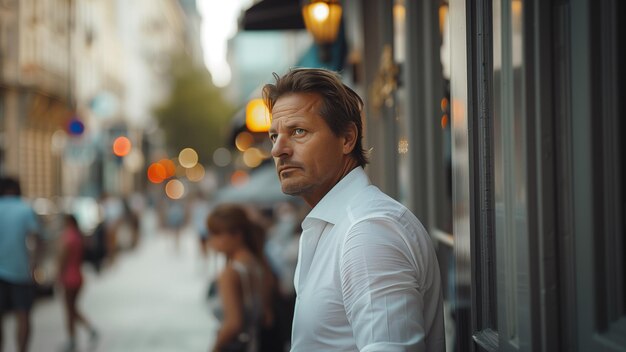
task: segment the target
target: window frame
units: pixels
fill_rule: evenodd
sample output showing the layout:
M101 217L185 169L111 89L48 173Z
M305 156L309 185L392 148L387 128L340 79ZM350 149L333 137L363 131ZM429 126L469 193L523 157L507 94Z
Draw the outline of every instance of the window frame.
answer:
M572 229L575 246L569 264L574 266L576 274L571 280L575 280L576 296L575 308L577 317L576 325L569 329L577 338L579 350L610 351L626 351L626 318L624 302L619 299L624 293L624 280L623 224L619 221L623 212L622 186L619 181L623 172L623 160L619 159L620 105L619 77L620 54L617 37L619 33L616 11L617 1L613 0L597 3L586 0L570 0L571 25L570 30L572 75L571 94L571 127L572 155L577 155L572 160Z

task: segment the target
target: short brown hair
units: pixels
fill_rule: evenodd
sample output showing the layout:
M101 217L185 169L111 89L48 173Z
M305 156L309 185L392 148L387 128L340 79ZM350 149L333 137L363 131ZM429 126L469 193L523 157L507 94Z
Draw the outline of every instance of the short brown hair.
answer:
M313 93L318 95L323 99L318 112L336 136L342 136L353 122L357 128L357 137L355 146L351 154L360 166L365 166L368 161L362 142L363 134L363 124L362 117L363 101L356 92L343 83L338 73L329 70L316 68L294 68L281 77L274 72L275 84L266 84L262 91L264 101L269 110L273 109L275 103L281 96L292 93Z

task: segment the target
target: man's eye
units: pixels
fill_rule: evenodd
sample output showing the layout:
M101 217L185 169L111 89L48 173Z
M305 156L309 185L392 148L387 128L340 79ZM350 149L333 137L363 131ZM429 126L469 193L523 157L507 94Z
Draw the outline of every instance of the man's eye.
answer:
M296 135L300 135L305 133L305 130L301 128L296 128L295 130L294 128L293 134Z
M272 142L275 142L277 137L277 134L270 134L269 137Z

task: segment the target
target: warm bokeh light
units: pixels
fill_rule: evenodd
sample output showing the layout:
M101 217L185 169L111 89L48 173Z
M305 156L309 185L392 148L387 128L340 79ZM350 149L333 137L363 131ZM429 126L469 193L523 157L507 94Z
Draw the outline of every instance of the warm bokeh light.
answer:
M128 155L132 147L132 143L131 142L127 137L121 136L115 139L113 143L113 153L117 156L122 157Z
M129 154L123 158L123 163L127 170L134 173L140 171L144 164L144 158L142 153L138 150L132 149Z
M193 182L197 182L201 181L204 177L205 175L205 171L204 167L200 164L196 164L194 167L186 169L186 176L188 180Z
M444 129L448 126L449 120L449 118L447 114L444 114L441 119L441 128Z
M236 146L238 150L242 151L242 152L248 149L253 143L254 142L254 138L252 134L246 131L242 131L236 136L235 141L235 146Z
M408 141L406 138L403 138L398 141L398 153L400 154L404 154L408 153L409 142Z
M512 0L511 3L511 8L513 16L521 16L522 10L522 1L520 0Z
M269 110L266 106L262 99L258 98L257 99L253 99L247 104L246 111L246 125L249 130L253 132L267 132L269 129L271 123L271 119Z
M179 154L178 158L179 164L185 168L193 168L198 162L198 155L196 151L194 149L190 148L184 148Z
M236 170L231 176L230 181L233 186L242 186L247 183L249 179L249 175L244 171L240 170Z
M243 161L246 166L252 168L254 168L260 165L263 160L263 155L259 149L255 148L248 148L243 154Z
M52 134L51 141L51 150L53 153L58 154L62 153L67 143L67 136L66 132L60 129L56 131Z
M147 172L147 176L150 182L155 183L161 183L167 178L166 174L167 174L165 167L161 164L157 162L158 163L152 163L148 168Z
M393 17L395 22L404 22L406 17L406 9L403 3L395 3L393 6Z
M162 159L157 162L162 165L165 170L165 179L172 177L176 174L176 166L174 162L172 160L168 159Z
M185 191L185 187L183 183L177 179L173 179L173 180L168 181L165 187L165 192L168 197L172 199L179 199L183 197Z
M217 149L216 149L213 154L213 161L216 166L220 167L224 167L230 164L231 162L231 153L227 148L221 147Z
M320 22L324 21L328 18L330 10L328 4L322 2L318 2L316 3L311 5L311 10L310 10L312 14L314 19Z
M442 112L446 113L448 111L449 105L449 100L445 97L443 97L440 102L440 107Z
M439 25L440 33L443 34L445 22L448 16L448 4L444 3L442 3L439 8L438 12L439 18Z
M463 101L462 101L458 99L454 99L452 100L451 109L451 113L452 123L455 123L455 125L459 125L466 119L465 112L465 107Z

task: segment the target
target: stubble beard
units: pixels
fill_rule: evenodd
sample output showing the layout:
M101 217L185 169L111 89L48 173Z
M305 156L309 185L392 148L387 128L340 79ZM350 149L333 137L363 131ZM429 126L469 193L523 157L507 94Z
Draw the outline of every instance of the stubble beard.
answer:
M302 183L303 182L298 182L294 180L289 180L287 177L287 180L281 180L281 188L283 193L292 196L301 196L309 192L307 192L313 185Z
M306 193L313 185L309 184L305 181L300 178L303 175L295 175L293 170L289 172L288 171L284 177L280 174L278 175L281 186L282 193L292 196L300 196ZM274 160L277 168L283 164L287 164L302 168L302 166L297 163L287 162Z

